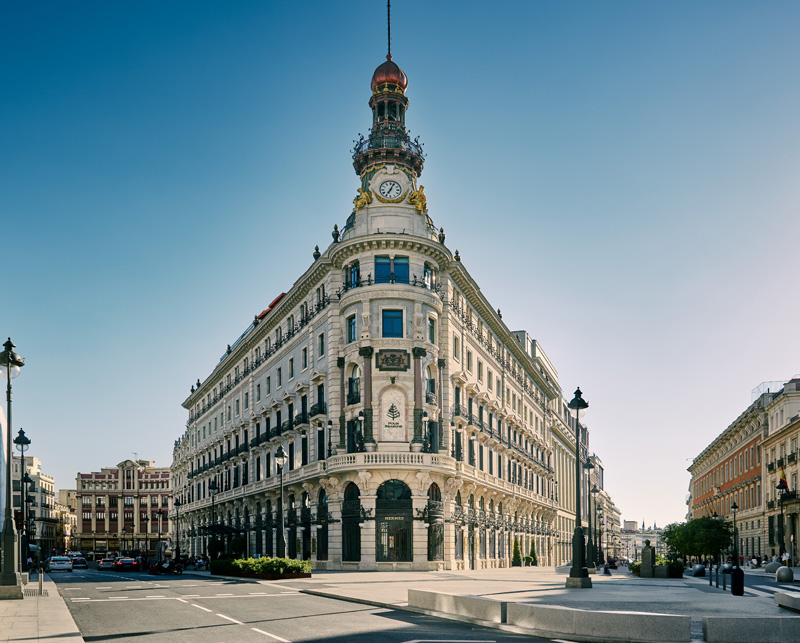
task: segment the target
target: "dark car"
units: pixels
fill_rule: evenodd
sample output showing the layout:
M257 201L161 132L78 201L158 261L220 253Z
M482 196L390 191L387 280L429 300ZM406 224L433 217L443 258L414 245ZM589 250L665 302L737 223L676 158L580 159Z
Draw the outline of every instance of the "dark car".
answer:
M70 556L74 569L81 568L89 568L86 559L81 556Z
M135 559L131 558L122 557L115 560L114 567L115 571L139 571L139 563Z

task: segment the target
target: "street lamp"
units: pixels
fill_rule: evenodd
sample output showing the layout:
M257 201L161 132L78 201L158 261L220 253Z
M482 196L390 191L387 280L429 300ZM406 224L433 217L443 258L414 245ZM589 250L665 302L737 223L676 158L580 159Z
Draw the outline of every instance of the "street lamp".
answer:
M12 391L11 380L18 376L25 360L12 350L15 346L9 338L3 345L5 349L0 355L0 374L7 379L6 473L5 480L6 488L4 518L2 536L2 572L0 572L0 599L22 599L23 595L16 563L16 558L13 554L15 550L16 540L16 532L12 514L12 496L11 492L12 482L11 472L12 458Z
M175 541L176 542L175 549L175 559L180 561L180 544L179 521L179 514L180 508L183 503L179 499L175 499L173 503L176 510L175 527L175 534L176 532Z
M733 535L733 552L734 566L739 567L738 545L736 525L736 513L739 508L737 503L734 501L731 506L733 517L734 534Z
M127 532L125 527L124 526L121 530L122 538L122 550L124 553L125 545L125 537Z
M145 516L140 518L140 525L143 521L144 524L145 544L144 560L143 567L149 556L148 536L149 524L150 520L149 516L145 515Z
M575 416L575 492L576 496L575 517L575 527L572 540L573 558L573 564L566 582L566 588L591 588L592 584L586 565L585 546L581 522L580 502L582 485L581 480L580 435L580 419L582 414L589 405L582 397L581 390L577 388L573 399L569 402L568 406L573 412Z
M776 488L780 492L779 501L781 512L781 517L779 533L779 558L785 552L785 541L784 536L785 532L784 511L783 502L784 494L788 489L788 485L782 478ZM781 562L785 564L782 560Z
M286 557L286 535L284 525L284 495L283 470L287 460L288 459L283 449L282 445L279 445L275 455L275 462L279 469L280 479L280 498L279 525L281 533L281 540L279 540L279 557Z
M21 545L19 552L20 570L27 571L28 543L26 515L26 497L25 478L28 477L25 470L25 451L29 448L31 441L25 434L24 430L20 428L18 435L13 441L21 455L20 490L22 521Z
M214 502L215 504L215 496L219 490L216 480L216 477L209 482L208 487L209 495L211 496L212 506L212 518L211 516L212 524L211 528L212 536L211 542L213 545L216 541L216 534L213 532L216 526L215 509ZM215 551L216 553L216 547L209 547Z
M590 509L593 501L594 510L593 514L590 510L590 517L589 528L590 536L593 540L593 556L591 559L596 566L599 563L600 559L599 555L600 545L598 538L598 512L597 495L600 491L595 483L590 490ZM592 531L591 520L592 515L594 518L594 531Z

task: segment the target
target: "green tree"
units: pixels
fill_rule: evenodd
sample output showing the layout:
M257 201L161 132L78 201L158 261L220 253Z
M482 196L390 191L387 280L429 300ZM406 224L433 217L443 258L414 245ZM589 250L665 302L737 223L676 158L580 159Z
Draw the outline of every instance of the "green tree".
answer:
M674 559L680 555L688 556L717 558L731 546L733 534L732 525L724 520L705 516L693 519L685 523L672 523L665 528L662 538L667 545L670 557Z
M535 540L531 538L531 543L529 556L532 560L531 565L536 567L538 564L538 560L536 552L535 544Z
M671 523L665 527L661 537L667 547L669 558L673 560L680 558L686 559L687 549L687 544L688 528L686 523Z
M513 547L512 562L512 566L521 566L522 562L520 543L518 538L515 538Z

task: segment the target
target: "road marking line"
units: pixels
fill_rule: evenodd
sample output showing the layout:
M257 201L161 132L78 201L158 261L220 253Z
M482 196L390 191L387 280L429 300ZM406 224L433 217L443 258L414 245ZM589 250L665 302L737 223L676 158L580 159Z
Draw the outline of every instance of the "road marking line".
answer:
M242 622L225 615L217 613L216 615L224 619L228 620L237 624L244 625L244 623Z
M230 593L227 593L223 594L217 594L214 596L234 596L234 594Z
M146 598L167 598L163 595L146 595Z
M772 597L775 592L767 592L755 589L748 587L744 588L745 594L750 593L751 595L765 597Z
M199 597L202 595L184 595L184 598L194 598Z
M212 610L207 608L200 605L194 604L190 604L194 607L198 608L207 612L212 612Z
M125 596L121 596L123 597L108 597L108 600L126 600L129 598Z
M188 601L185 600L181 598L177 598L174 600L177 600L183 603L187 603L188 605Z
M74 598L70 599L74 602L75 601L88 601L93 600L90 598Z
M97 590L108 590L113 588L110 586L106 587L98 587L94 588Z
M292 643L286 639L280 637L257 628L251 628L252 630L282 642L283 643Z
M184 584L186 585L182 585L182 587L196 587L199 585L195 584Z
M269 595L269 594L261 592L252 592L248 594L254 596L265 596Z
M553 643L576 643L572 641L571 641L555 639L552 639Z
M295 591L282 591L284 592L280 592L280 594L296 594L299 592Z

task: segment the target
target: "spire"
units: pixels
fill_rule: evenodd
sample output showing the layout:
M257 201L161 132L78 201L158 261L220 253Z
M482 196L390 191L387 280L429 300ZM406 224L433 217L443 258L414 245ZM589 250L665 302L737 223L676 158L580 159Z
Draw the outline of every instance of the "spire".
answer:
M391 49L391 33L390 0L387 0L387 60L377 67L371 79L371 94L369 105L373 113L372 126L367 137L360 135L353 150L354 170L364 179L372 168L390 163L401 167L416 177L420 176L424 162L424 155L421 142L411 139L405 125L405 115L408 105L408 100L405 95L408 84L407 77L400 67L392 60Z

